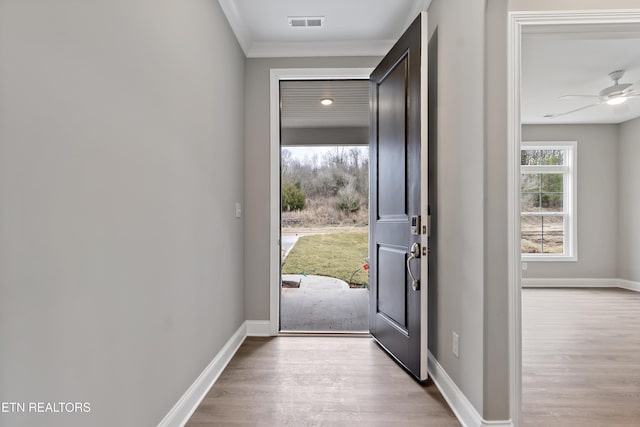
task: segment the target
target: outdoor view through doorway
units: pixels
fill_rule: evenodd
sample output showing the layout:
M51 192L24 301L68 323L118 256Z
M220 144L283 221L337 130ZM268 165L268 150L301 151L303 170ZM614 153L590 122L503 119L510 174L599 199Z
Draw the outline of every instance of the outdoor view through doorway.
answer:
M368 81L281 81L281 262L280 329L284 332L369 332L369 276L368 272L369 222L369 155L368 140L369 88ZM319 102L327 98L333 99L332 105L324 105Z

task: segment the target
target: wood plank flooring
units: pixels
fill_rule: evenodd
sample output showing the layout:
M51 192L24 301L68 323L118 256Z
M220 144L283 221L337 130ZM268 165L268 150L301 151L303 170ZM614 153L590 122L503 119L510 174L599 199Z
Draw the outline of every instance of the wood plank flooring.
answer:
M420 385L402 369L370 338L346 337L275 337L271 338L248 338L241 347L187 424L188 427L214 426L430 426L443 427L460 425L434 385Z
M523 423L525 427L550 426L584 427L595 426L640 426L640 293L615 289L523 289Z
M370 339L346 337L277 337L273 338L248 338L187 424L191 427L214 426L459 426L457 421L433 384L422 387L409 376ZM525 427L573 426L640 426L640 293L613 289L523 289L523 423Z

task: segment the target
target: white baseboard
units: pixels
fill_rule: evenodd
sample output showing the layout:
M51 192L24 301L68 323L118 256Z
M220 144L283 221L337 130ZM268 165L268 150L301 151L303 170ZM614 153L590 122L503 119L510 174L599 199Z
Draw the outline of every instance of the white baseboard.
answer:
M640 282L636 282L622 279L602 278L523 278L521 283L522 287L529 288L621 288L640 292Z
M508 420L490 421L484 420L474 407L442 367L432 354L428 351L428 368L431 378L463 427L483 427L487 426L498 427L513 427L512 421Z
M240 326L240 327L217 354L211 362L198 377L159 424L158 427L181 427L185 425L227 365L247 336L247 321Z
M266 320L247 320L245 323L247 327L247 336L255 336L262 337L271 336L271 325L270 321Z
M483 420L481 427L514 427L512 422L510 421L512 420L507 420L491 421Z
M565 287L594 287L598 288L611 287L618 287L618 279L604 278L522 278L522 287L535 287L542 288Z
M621 288L630 290L638 292L640 292L640 282L636 282L627 280L620 279L619 282L618 286Z

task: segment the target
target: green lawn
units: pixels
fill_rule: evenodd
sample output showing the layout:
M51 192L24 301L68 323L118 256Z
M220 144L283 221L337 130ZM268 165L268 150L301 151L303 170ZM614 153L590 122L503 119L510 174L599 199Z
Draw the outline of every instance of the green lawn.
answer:
M363 269L368 252L368 235L365 231L356 233L322 234L301 237L290 252L286 259L282 269L282 274L308 274L319 275L337 278L345 281L354 283L364 285L368 284L368 272ZM357 270L356 274L352 275Z

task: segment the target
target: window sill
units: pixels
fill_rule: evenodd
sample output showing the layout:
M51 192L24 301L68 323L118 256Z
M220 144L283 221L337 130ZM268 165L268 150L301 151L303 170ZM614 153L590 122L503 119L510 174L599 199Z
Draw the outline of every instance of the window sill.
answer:
M521 262L577 262L577 256L572 256L560 255L556 256L552 255L544 255L536 256L521 254Z

